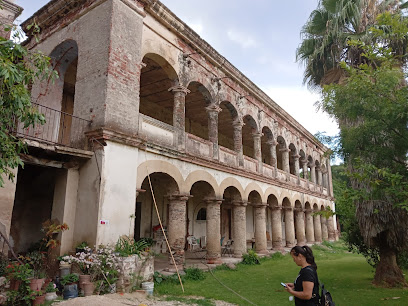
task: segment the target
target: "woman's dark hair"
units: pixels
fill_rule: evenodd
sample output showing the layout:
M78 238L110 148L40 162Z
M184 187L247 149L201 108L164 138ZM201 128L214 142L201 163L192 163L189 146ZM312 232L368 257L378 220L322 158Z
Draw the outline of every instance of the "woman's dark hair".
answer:
M291 252L294 256L298 256L300 254L301 254L306 258L306 262L310 264L315 270L317 270L317 266L314 258L313 253L310 247L306 246L296 246L291 249Z

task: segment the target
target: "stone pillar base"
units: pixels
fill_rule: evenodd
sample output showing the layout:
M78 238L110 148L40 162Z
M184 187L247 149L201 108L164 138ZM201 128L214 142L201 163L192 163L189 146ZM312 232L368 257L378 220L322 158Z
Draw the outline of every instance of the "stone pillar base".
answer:
M165 269L168 272L173 273L177 273L177 271L174 265L172 265ZM184 271L184 266L182 265L177 265L177 268L179 272Z
M219 258L207 258L207 263L210 264L221 264L223 263L221 259L222 258L217 257Z
M269 254L269 251L267 250L263 250L259 251L256 251L256 253L261 255L265 255Z

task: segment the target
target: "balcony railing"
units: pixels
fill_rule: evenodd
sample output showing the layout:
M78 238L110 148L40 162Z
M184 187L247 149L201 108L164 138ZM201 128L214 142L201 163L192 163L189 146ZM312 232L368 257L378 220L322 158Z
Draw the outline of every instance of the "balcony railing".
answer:
M49 144L59 145L79 149L84 149L81 140L83 133L91 123L91 121L74 116L71 114L53 109L52 108L34 103L31 104L38 109L38 112L44 115L46 121L44 125L39 124L25 128L22 123L17 124L16 135L23 138L43 142Z

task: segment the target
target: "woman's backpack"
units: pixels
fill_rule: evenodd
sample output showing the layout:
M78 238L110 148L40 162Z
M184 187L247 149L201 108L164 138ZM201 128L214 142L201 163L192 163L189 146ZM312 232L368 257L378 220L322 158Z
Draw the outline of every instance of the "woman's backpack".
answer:
M335 304L332 299L331 294L324 288L324 284L321 284L321 288L320 303L319 305L324 306L335 306Z

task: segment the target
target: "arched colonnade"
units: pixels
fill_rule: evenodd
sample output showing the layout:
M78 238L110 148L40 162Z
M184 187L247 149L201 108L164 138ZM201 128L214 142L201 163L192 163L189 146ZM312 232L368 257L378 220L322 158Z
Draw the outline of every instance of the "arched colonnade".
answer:
M329 208L331 202L314 197L274 187L268 187L264 192L258 183L251 182L245 186L235 177L226 177L219 182L209 171L200 170L192 171L185 178L175 166L165 161L150 160L143 163L138 167L137 196L136 201L141 212L137 215L141 220L136 221L135 230L140 237L152 237L155 233L150 229L157 228L158 222L153 203L153 198L147 176L149 174L160 216L167 229L167 234L177 262L181 265L184 261L184 255L187 236L193 235L200 239L204 239L207 252L207 258L209 262L217 262L221 255L221 244L229 240L233 240L234 255L238 257L245 253L253 245L257 253L266 253L269 248L280 250L284 247L291 247L297 244L301 245L335 239L336 234L332 217L326 218L321 215L313 213ZM308 199L302 202L301 198Z

